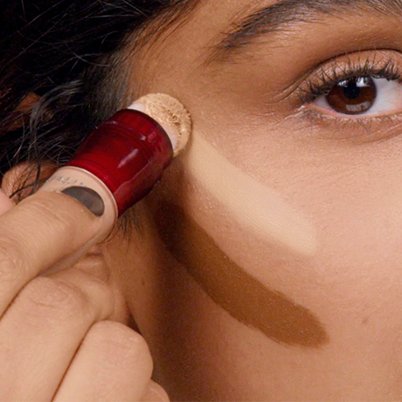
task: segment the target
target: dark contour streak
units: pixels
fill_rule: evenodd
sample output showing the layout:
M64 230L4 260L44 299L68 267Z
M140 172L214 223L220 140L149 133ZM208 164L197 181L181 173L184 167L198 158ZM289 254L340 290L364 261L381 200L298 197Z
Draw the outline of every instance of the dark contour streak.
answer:
M322 346L329 341L327 334L319 321L308 309L296 304L283 294L265 287L224 254L204 230L200 227L178 207L169 203L162 203L155 218L162 239L170 252L186 269L194 279L210 297L216 303L229 313L232 317L246 325L260 330L269 338L279 343L314 348Z

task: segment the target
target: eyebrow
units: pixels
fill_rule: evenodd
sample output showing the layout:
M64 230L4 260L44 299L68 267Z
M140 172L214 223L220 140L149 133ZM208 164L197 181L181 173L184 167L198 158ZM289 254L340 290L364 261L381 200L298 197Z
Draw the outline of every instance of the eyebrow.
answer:
M325 16L334 16L342 14L346 11L349 12L355 12L359 11L379 13L387 16L394 15L402 17L402 0L281 0L274 4L260 9L249 15L238 22L234 23L224 37L215 47L214 56L222 56L235 50L243 47L251 42L261 35L281 31L293 24L300 23L310 23L317 22L320 17Z

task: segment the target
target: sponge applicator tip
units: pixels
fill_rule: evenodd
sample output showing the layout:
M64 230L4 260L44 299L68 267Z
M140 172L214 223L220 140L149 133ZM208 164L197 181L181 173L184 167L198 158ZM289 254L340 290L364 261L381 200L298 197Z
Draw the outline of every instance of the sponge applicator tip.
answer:
M178 100L166 94L158 93L148 94L136 100L128 109L137 110L147 114L162 126L169 138L173 148L174 156L176 156L182 151L183 151L188 142L192 128L192 124L190 114Z

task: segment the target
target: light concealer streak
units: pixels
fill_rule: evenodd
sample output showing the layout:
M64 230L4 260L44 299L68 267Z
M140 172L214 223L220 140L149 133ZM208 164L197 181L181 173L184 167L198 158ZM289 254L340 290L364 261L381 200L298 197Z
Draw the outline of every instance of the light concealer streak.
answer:
M285 295L267 287L254 278L227 256L207 233L180 207L168 202L159 202L155 215L155 219L160 237L175 260L181 264L212 300L235 319L245 325L258 330L274 341L283 344L314 348L320 347L329 341L328 335L318 319L306 308L297 304ZM261 261L262 269L273 269Z
M199 136L193 136L191 146L187 154L184 158L186 169L197 181L209 193L225 208L236 223L247 232L251 232L265 241L282 246L295 252L308 257L313 256L317 249L317 238L315 229L302 214L297 212L280 197L275 191L260 183L232 164L204 139Z

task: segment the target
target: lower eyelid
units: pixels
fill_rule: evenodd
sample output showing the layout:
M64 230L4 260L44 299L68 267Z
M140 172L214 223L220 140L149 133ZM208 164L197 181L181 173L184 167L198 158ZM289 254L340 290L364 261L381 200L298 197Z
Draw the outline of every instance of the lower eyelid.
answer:
M350 123L351 125L387 122L388 123L394 121L396 122L402 120L402 107L399 113L377 114L345 115L340 114L334 111L331 111L324 113L317 107L310 103L310 104L300 107L299 111L303 113L307 117L311 118L317 121L327 121L331 123L338 121L344 124Z
M385 141L393 138L402 135L402 111L398 114L375 116L371 116L367 118L343 118L335 115L324 114L305 105L300 108L297 114L292 117L296 119L295 124L305 125L307 122L306 128L310 131L314 131L314 136L325 140L348 141L355 144L361 144L375 142Z

